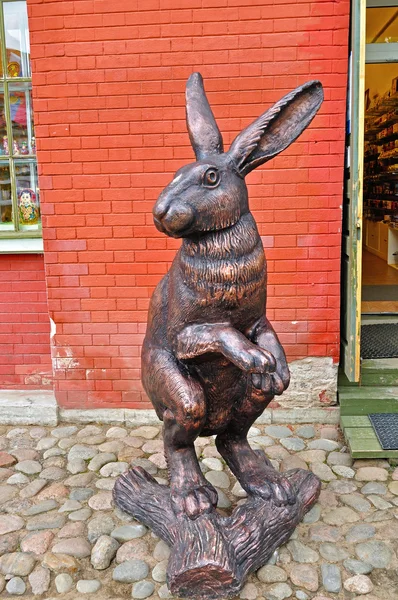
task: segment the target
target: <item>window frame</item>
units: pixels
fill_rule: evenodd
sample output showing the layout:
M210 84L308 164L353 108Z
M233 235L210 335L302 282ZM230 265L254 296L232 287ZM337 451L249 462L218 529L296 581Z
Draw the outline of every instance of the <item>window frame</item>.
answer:
M0 253L10 253L10 248L14 248L16 252L20 251L24 252L29 244L21 244L21 250L15 242L11 244L1 244L1 240L35 239L42 238L42 227L41 216L38 224L38 228L33 230L26 230L20 229L18 210L17 183L15 166L20 160L35 164L37 170L37 156L32 154L26 155L13 155L12 150L12 144L13 136L11 116L9 88L16 85L25 83L30 84L30 90L32 90L32 82L31 71L29 77L7 77L7 54L4 17L4 12L3 8L5 4L11 3L22 0L0 0L0 34L5 33L0 38L1 62L3 73L0 77L0 84L3 88L4 98L4 112L6 119L6 132L9 143L10 154L7 156L0 155L0 164L8 165L10 174L11 186L11 194L13 221L13 229L3 229L0 226ZM31 243L33 250L29 251L38 252L42 251L42 244ZM33 116L33 108L31 107L32 114ZM26 118L30 118L29 113ZM27 5L27 1L23 0Z

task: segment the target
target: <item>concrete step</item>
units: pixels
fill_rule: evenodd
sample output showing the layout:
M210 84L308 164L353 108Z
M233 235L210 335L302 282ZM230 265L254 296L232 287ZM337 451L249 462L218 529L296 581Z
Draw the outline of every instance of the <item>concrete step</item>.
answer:
M339 388L339 401L341 409L341 416L366 415L379 412L385 413L390 412L398 412L398 387L390 386L360 386L356 387L347 387Z
M30 425L56 426L58 422L58 408L53 391L47 390L0 390L0 424L7 425L15 425L19 424Z
M398 450L383 450L379 442L369 419L367 416L342 416L340 423L353 458L398 458Z
M398 361L397 357L392 359L370 359L362 360L361 365L361 386L398 386Z

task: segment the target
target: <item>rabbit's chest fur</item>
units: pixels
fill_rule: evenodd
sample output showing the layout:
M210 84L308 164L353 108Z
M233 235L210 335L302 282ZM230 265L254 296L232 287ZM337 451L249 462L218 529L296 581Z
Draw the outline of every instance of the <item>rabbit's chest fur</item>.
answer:
M250 326L250 321L264 314L266 289L266 265L263 247L255 222L251 214L247 213L232 227L201 236L197 241L185 240L176 262L177 271L174 283L178 289L185 322L202 318L205 313L207 321L220 319L225 320L226 310L234 326Z

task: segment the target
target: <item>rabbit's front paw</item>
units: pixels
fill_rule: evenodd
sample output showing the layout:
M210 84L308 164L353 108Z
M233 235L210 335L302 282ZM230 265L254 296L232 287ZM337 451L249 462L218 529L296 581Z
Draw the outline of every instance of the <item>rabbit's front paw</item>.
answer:
M185 513L190 519L195 519L202 514L212 512L217 505L218 497L216 490L209 484L189 485L188 483L183 487L171 488L171 500L174 513L178 516Z
M289 380L282 379L282 377L276 372L271 373L266 373L262 374L252 373L252 381L253 385L256 389L261 390L264 394L271 395L281 395L288 386Z
M233 363L244 372L249 373L256 373L261 375L275 370L276 362L274 356L269 352L247 341L245 344L231 344L224 347L223 354Z

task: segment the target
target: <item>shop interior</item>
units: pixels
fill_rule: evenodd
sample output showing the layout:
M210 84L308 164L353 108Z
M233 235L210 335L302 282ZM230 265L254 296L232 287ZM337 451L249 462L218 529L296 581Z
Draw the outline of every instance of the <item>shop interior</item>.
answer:
M356 3L352 23L351 102L349 108L350 121L349 194L344 205L342 264L343 291L341 372L339 380L340 423L353 458L398 458L398 438L395 424L398 420L398 91L398 0L366 0L366 36L362 36L364 1ZM357 303L358 296L362 302L360 312ZM362 279L357 270L362 264ZM363 183L362 190L357 183Z
M365 65L365 113L364 136L363 226L362 285L362 316L388 316L398 323L398 62L379 62ZM390 44L398 41L398 7L367 8L366 44Z

